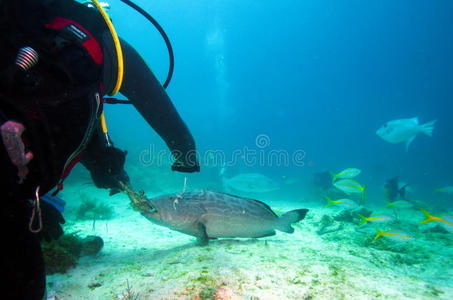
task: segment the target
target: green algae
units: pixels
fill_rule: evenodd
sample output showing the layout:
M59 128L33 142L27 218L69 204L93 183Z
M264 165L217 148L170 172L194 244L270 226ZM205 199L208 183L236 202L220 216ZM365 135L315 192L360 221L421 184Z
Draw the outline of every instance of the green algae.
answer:
M213 257L212 256L201 254L203 255L199 255L194 259L198 262L202 262L211 261L213 260Z
M426 288L428 289L425 293L425 295L430 296L434 296L438 297L445 293L441 290L437 288L432 285L427 285Z
M194 279L194 282L199 283L203 285L211 285L215 283L215 278L208 275L201 275Z
M412 255L406 254L407 255L401 254L395 254L391 256L391 262L398 265L407 265L409 266L423 263L427 261L431 258L427 253L421 253L417 254L410 254Z
M200 292L199 296L201 300L208 300L215 299L215 293L217 289L216 287L205 287L207 288L202 288L204 289Z
M84 193L80 193L81 204L79 206L76 210L75 215L76 220L108 220L112 218L114 213L112 207L100 201L96 198L92 198L88 196Z
M56 273L65 273L69 269L76 266L78 260L82 252L82 243L80 238L73 234L64 234L60 239L42 243L42 250L45 263L46 273L48 275Z
M342 267L340 265L334 264L329 264L330 275L334 277L337 280L341 281L345 281L346 279L346 274Z

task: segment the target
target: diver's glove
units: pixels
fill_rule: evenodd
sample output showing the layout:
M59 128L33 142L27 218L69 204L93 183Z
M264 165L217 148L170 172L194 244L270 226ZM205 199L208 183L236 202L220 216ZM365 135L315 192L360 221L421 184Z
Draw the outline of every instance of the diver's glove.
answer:
M59 239L63 234L63 230L61 224L65 224L65 221L60 211L54 206L45 201L41 201L40 204L42 221L43 225L42 230L38 234L41 240L44 239L48 242Z
M127 154L127 151L121 151L120 149L113 147L107 147L104 152L102 158L98 158L95 165L93 164L90 170L91 176L95 184L99 188L103 188L110 189L110 195L116 194L121 191L120 181L127 185L129 184L129 177L124 169L125 158Z
M183 172L187 173L200 172L200 167L198 161L192 162L190 164L184 163L179 160L175 161L171 168L173 172L174 171Z
M109 195L111 196L116 194L122 191L123 189L121 184L123 184L126 186L130 186L130 180L128 175L124 169L115 177L116 182L115 187L111 187L110 190Z

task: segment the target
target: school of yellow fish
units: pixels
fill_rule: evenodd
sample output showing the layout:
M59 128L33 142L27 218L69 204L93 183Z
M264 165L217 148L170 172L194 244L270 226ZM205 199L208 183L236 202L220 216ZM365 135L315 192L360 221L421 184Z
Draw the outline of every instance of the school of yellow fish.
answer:
M332 172L332 183L334 187L342 191L348 195L353 194L361 194L361 204L354 200L345 198L334 200L326 196L325 197L328 203L325 207L338 206L347 209L354 209L365 203L365 187L353 178L357 177L361 172L361 170L356 168L348 168L336 174ZM362 220L358 225L363 225L369 222L374 223L377 233L373 241L377 240L380 236L393 240L404 242L410 241L415 239L412 235L399 229L393 229L382 231L378 228L377 223L387 223L395 220L395 218L388 214L383 213L381 214L373 214L367 217L360 214L358 214ZM453 215L446 214L444 215L434 216L429 213L423 208L420 207L426 218L417 224L424 224L430 222L436 222L446 230L449 232L453 233ZM412 208L413 204L405 200L395 200L397 201L390 202L386 201L386 208ZM440 188L435 190L436 192L453 193L453 187L447 186L449 187Z

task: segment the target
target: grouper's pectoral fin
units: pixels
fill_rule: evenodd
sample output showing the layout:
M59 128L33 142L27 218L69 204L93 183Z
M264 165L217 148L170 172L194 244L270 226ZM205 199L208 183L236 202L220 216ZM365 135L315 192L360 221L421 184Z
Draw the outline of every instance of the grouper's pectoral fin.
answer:
M198 223L197 226L197 235L196 235L198 243L203 246L207 245L209 243L209 239L207 234L206 231L205 225L201 223Z

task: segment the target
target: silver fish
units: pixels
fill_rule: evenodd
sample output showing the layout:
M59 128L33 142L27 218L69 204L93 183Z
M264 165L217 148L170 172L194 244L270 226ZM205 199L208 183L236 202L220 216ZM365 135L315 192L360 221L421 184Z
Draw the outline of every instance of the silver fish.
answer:
M415 138L419 133L423 133L431 138L434 127L436 120L431 121L424 124L419 124L419 121L417 117L412 118L393 120L386 123L379 128L375 133L384 140L390 143L394 144L404 142L406 143L406 152L410 145Z
M231 178L223 178L224 189L228 192L234 192L257 193L265 193L275 191L281 188L275 181L268 177L262 174L258 173L246 173L237 175Z
M299 209L290 211L280 216L276 215L269 206L261 201L239 197L228 194L207 190L195 190L177 194L164 195L146 200L140 211L144 216L154 223L196 237L201 244L207 244L210 238L233 238L237 237L248 238L256 238L275 235L277 230L292 234L295 230L290 224L298 222L304 218L309 209Z

